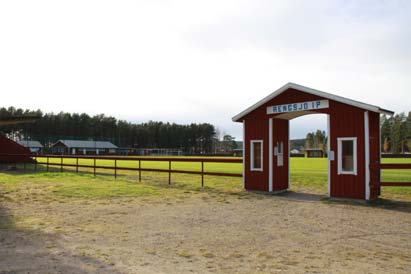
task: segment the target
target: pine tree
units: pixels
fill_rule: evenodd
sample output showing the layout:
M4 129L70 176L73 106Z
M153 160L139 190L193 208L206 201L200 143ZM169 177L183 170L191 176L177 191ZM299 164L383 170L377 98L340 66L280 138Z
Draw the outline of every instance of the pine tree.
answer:
M311 133L311 132L307 134L306 137L306 141L305 148L308 149L313 148L314 144L314 133Z
M405 123L406 119L404 113L401 113L394 116L393 123L391 130L392 151L392 153L397 153L404 152L404 146L406 138Z
M391 148L392 147L388 144L391 142L391 133L392 131L393 117L387 118L385 114L381 118L380 122L381 132L381 139L380 143L381 143L381 150L387 153ZM387 146L386 147L384 146L385 142L387 142Z
M388 153L390 149L390 142L388 138L385 138L383 145L383 151L384 153Z

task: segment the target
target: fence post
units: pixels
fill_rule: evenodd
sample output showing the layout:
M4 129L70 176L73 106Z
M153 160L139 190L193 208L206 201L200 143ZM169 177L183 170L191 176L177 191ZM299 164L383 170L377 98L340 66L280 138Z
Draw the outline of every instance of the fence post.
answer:
M204 186L204 161L201 161L201 185L203 189Z
M49 171L49 158L47 155L47 162L46 166L47 168L46 167L48 173Z
M61 165L60 170L62 173L63 169L63 155L61 158L60 167Z
M115 160L114 165L114 177L117 178L117 161L115 158L114 162Z
M26 163L24 161L23 166L24 171L26 168Z
M169 179L168 183L170 186L171 182L171 159L169 162Z
M76 157L76 173L78 173L78 161L79 161L78 157Z
M96 159L94 156L94 176L96 176Z
M141 160L137 161L139 162L139 182L141 182Z
M34 170L37 171L37 158L35 159Z

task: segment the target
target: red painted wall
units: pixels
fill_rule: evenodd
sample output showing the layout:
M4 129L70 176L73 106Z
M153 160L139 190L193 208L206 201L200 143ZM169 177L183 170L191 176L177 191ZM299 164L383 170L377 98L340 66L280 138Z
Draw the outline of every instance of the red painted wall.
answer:
M263 106L262 106L266 112L266 107L271 106L278 104L286 104L302 102L309 101L320 100L324 99L324 98L310 94L304 93L300 91L292 89L288 89L290 90L285 91Z
M331 162L331 197L337 197L346 198L365 199L365 151L364 140L365 136L364 127L364 110L334 101L330 101L330 106L329 110L330 118L330 149L335 152L335 160ZM338 159L337 138L340 137L357 137L357 175L350 175L342 174L338 175Z
M249 190L268 191L268 149L268 119L261 119L262 115L262 109L258 109L252 115L248 116L245 120L245 144L244 142L245 150L245 183L245 189ZM250 163L251 159L250 154L250 148L251 140L263 140L263 171L250 171Z
M376 165L380 165L380 126L379 128L380 115L377 113L369 112L369 127L370 149L370 166ZM381 188L380 184L381 180L380 174L380 170L370 169L370 199L376 199L380 194L380 188Z
M27 154L31 155L31 153L29 149L9 139L3 135L0 135L0 162L3 163L16 163L33 162L33 161L30 157L22 155L11 155L14 154L23 154L27 155Z

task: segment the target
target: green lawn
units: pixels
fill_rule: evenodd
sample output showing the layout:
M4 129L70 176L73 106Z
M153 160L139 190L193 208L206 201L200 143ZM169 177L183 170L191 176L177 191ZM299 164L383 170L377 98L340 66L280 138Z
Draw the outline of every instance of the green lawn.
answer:
M27 166L26 172L0 172L0 199L4 196L1 194L20 190L23 194L38 193L39 200L46 193L71 198L75 197L90 198L157 196L164 197L184 195L201 191L207 191L217 194L224 194L245 195L241 188L242 182L241 178L205 176L205 188L201 189L201 176L197 175L177 174L171 174L171 185L168 184L168 173L142 172L142 181L138 182L138 171L118 171L118 178L114 179L112 170L98 169L96 178L92 173L92 169L80 168L81 173L69 172L61 173L59 167L50 168L50 172L45 172L45 167L39 165L37 171L33 171L34 166ZM290 168L291 182L291 190L303 192L327 194L327 159L291 158ZM242 169L242 164L210 163L205 163L205 171L241 173ZM411 170L384 170L382 174L382 181L411 181ZM383 197L395 197L411 199L411 187L383 187ZM173 162L172 169L201 171L201 163L179 162ZM157 168L168 169L168 162L158 162L142 161L142 168ZM411 163L411 159L383 159L383 163ZM117 165L121 167L138 167L137 162L125 161L118 161ZM114 165L113 160L98 160L97 165ZM81 160L79 164L93 164L93 160ZM65 159L63 163L75 163L75 159ZM74 171L74 168L64 167L65 171ZM52 159L53 162L61 163L59 159ZM27 191L21 191L26 187Z
M212 172L218 172L237 173L241 174L242 170L242 165L235 163L204 163L204 167L205 171ZM172 169L174 170L197 171L201 171L201 162L172 162ZM161 169L168 170L169 165L168 161L146 161L142 160L141 163L141 167L144 168ZM138 161L121 160L117 160L117 167L138 168ZM97 166L114 166L114 160L99 159L95 161ZM93 165L94 161L91 159L79 159L79 165ZM64 164L76 164L76 159L67 158L62 160ZM50 158L48 163L54 163L61 164L61 158ZM46 162L46 159L43 157L38 157L39 161ZM114 173L111 171L105 171L108 173ZM231 157L224 157L230 159L234 159ZM151 159L148 156L147 159ZM179 158L177 157L171 157L174 158ZM124 157L125 159L128 157Z
M327 193L328 190L327 185L328 170L327 161L325 158L290 158L290 179L291 189L297 191L307 189L319 193Z
M327 176L328 170L327 159L321 158L291 158L290 167L291 187L296 190L303 189L309 189L313 191L322 193L327 192ZM382 182L411 182L411 170L382 170ZM403 194L411 196L411 187L383 187L382 194L386 193L398 195L399 194ZM383 158L381 163L411 163L411 158L391 159Z

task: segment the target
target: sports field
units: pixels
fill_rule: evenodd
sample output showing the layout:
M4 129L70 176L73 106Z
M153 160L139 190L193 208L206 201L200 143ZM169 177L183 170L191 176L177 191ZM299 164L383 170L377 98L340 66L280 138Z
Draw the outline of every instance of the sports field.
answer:
M242 174L242 165L235 163L205 163L205 171L214 172L220 172L235 173ZM168 161L149 161L150 158L163 158L161 157L142 157L143 159L147 159L147 161L141 160L141 167L144 168L161 169L168 170L169 166ZM177 162L172 162L172 169L177 170L197 171L201 171L201 162L179 162L175 161ZM117 167L138 168L139 166L138 161L127 160L133 157L119 157L125 160L117 160ZM114 160L106 160L96 159L96 166L114 166ZM95 160L91 159L84 159L80 158L78 164L81 165L93 165ZM72 158L63 158L63 164L76 164L76 159ZM206 157L162 157L169 159L182 159L180 158L188 159L192 158L199 159L204 158L205 160L209 159ZM50 158L48 162L59 164L61 163L61 158ZM238 159L240 158L228 157L217 157L220 159ZM42 162L46 162L46 159L43 157L38 157L38 160ZM112 173L110 170L108 173Z
M411 188L383 188L381 199L368 204L332 201L327 198L327 163L325 159L311 159L291 158L291 190L285 194L272 196L246 192L241 189L242 178L205 176L205 187L201 188L201 179L200 175L172 174L172 182L169 186L167 173L143 172L140 183L136 171L120 171L116 180L110 170L98 170L97 177L89 170L61 172L59 167L55 167L46 172L44 166L35 171L28 165L26 170L4 171L0 172L0 273L236 273L408 273L411 268ZM383 175L386 181L411 181L411 172L390 170ZM213 164L206 167L206 171L241 172L241 164ZM180 169L200 170L199 163L181 163ZM168 163L142 162L147 166L168 168ZM383 162L409 162L411 161L394 159Z
M291 189L325 194L327 193L327 173L328 167L326 158L290 158L290 167ZM242 164L232 163L204 163L204 171L209 172L220 172L242 174ZM411 170L382 170L382 181L391 182L411 182ZM201 163L183 162L172 162L172 170L201 171ZM178 182L181 180L184 185L189 185L192 183L195 188L200 182L199 176L186 176L178 174L172 174L172 180ZM157 161L143 161L141 163L141 168L147 168L168 170L169 166L168 161L161 162ZM406 196L411 194L411 187L384 187L384 194L400 195L404 194ZM117 167L128 167L137 168L140 164L136 161L123 160L125 161L117 160ZM228 184L228 188L237 189L241 186L240 180L236 179L226 179L223 180ZM384 158L381 163L411 163L411 158L393 159L388 159ZM95 161L97 166L114 166L114 160L99 160ZM209 187L213 187L217 182L222 181L215 178L208 177L205 184ZM117 175L122 175L127 177L136 175L138 171L118 171ZM79 159L78 165L93 165L94 163L92 159ZM97 169L100 175L107 174L113 174L112 170ZM63 164L75 164L77 159L63 159ZM49 163L61 164L61 158L50 158ZM91 168L80 168L80 171L87 172L92 172ZM67 171L76 169L73 167L63 167ZM159 173L159 179L168 175ZM39 161L46 162L45 158L39 158ZM157 175L152 173L142 173L152 176ZM59 166L55 166L53 170L59 170ZM185 176L190 179L184 180ZM43 164L42 171L45 168ZM230 159L229 156L224 158Z

